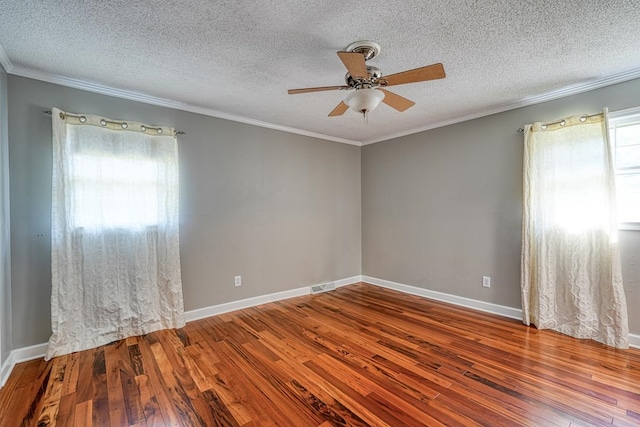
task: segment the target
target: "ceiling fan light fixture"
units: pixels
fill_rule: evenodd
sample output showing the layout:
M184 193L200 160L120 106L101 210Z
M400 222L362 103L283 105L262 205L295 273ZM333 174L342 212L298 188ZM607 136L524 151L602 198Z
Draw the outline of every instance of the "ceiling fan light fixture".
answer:
M356 90L347 97L344 102L353 110L364 115L366 119L367 114L375 109L385 97L384 93L374 88L364 88Z
M380 53L380 45L369 40L352 43L343 51L335 52L347 70L345 77L346 85L336 86L314 87L288 90L288 94L299 94L313 92L337 90L352 90L351 94L342 101L329 113L328 117L342 116L349 108L363 115L366 124L369 112L375 109L382 102L399 112L403 112L415 105L415 102L386 89L390 86L400 85L441 79L446 77L443 65L438 63L384 76L376 66L367 65L366 61L375 57Z

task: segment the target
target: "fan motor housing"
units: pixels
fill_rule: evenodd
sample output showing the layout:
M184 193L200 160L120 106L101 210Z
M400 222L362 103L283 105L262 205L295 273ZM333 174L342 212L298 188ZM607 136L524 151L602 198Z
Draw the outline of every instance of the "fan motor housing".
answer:
M375 82L383 76L379 68L372 66L367 65L367 70L368 76L367 81L362 81L362 79L354 79L350 74L346 72L345 79L346 84L350 87L356 87L363 84L363 83L367 84L367 83L371 84Z

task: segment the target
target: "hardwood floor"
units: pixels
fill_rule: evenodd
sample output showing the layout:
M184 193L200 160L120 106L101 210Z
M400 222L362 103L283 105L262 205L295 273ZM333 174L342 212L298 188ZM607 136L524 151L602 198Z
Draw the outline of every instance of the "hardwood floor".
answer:
M616 350L593 342L577 340L555 333L527 327L516 321L359 283L319 295L301 297L192 322L181 330L162 331L113 343L103 347L56 358L49 363L39 360L18 364L0 394L0 425L77 426L347 426L400 426L475 425L498 426L640 425L640 350Z

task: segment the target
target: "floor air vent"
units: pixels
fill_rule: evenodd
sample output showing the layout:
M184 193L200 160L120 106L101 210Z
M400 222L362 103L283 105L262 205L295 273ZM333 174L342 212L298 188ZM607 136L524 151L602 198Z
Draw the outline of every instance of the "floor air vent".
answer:
M316 294L333 290L335 289L335 283L333 282L329 282L321 284L315 285L311 287L311 292L312 294Z

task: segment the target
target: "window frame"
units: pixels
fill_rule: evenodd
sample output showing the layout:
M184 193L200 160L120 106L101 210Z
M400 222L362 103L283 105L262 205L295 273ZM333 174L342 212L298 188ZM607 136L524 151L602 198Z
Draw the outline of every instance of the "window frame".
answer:
M611 148L614 161L614 165L616 180L619 175L628 174L640 174L640 166L623 168L618 169L615 165L615 158L617 154L617 148L615 138L615 131L617 127L632 124L640 124L640 106L616 111L608 114L608 126L609 136L611 143ZM640 231L640 220L636 222L618 222L618 230L627 230Z

